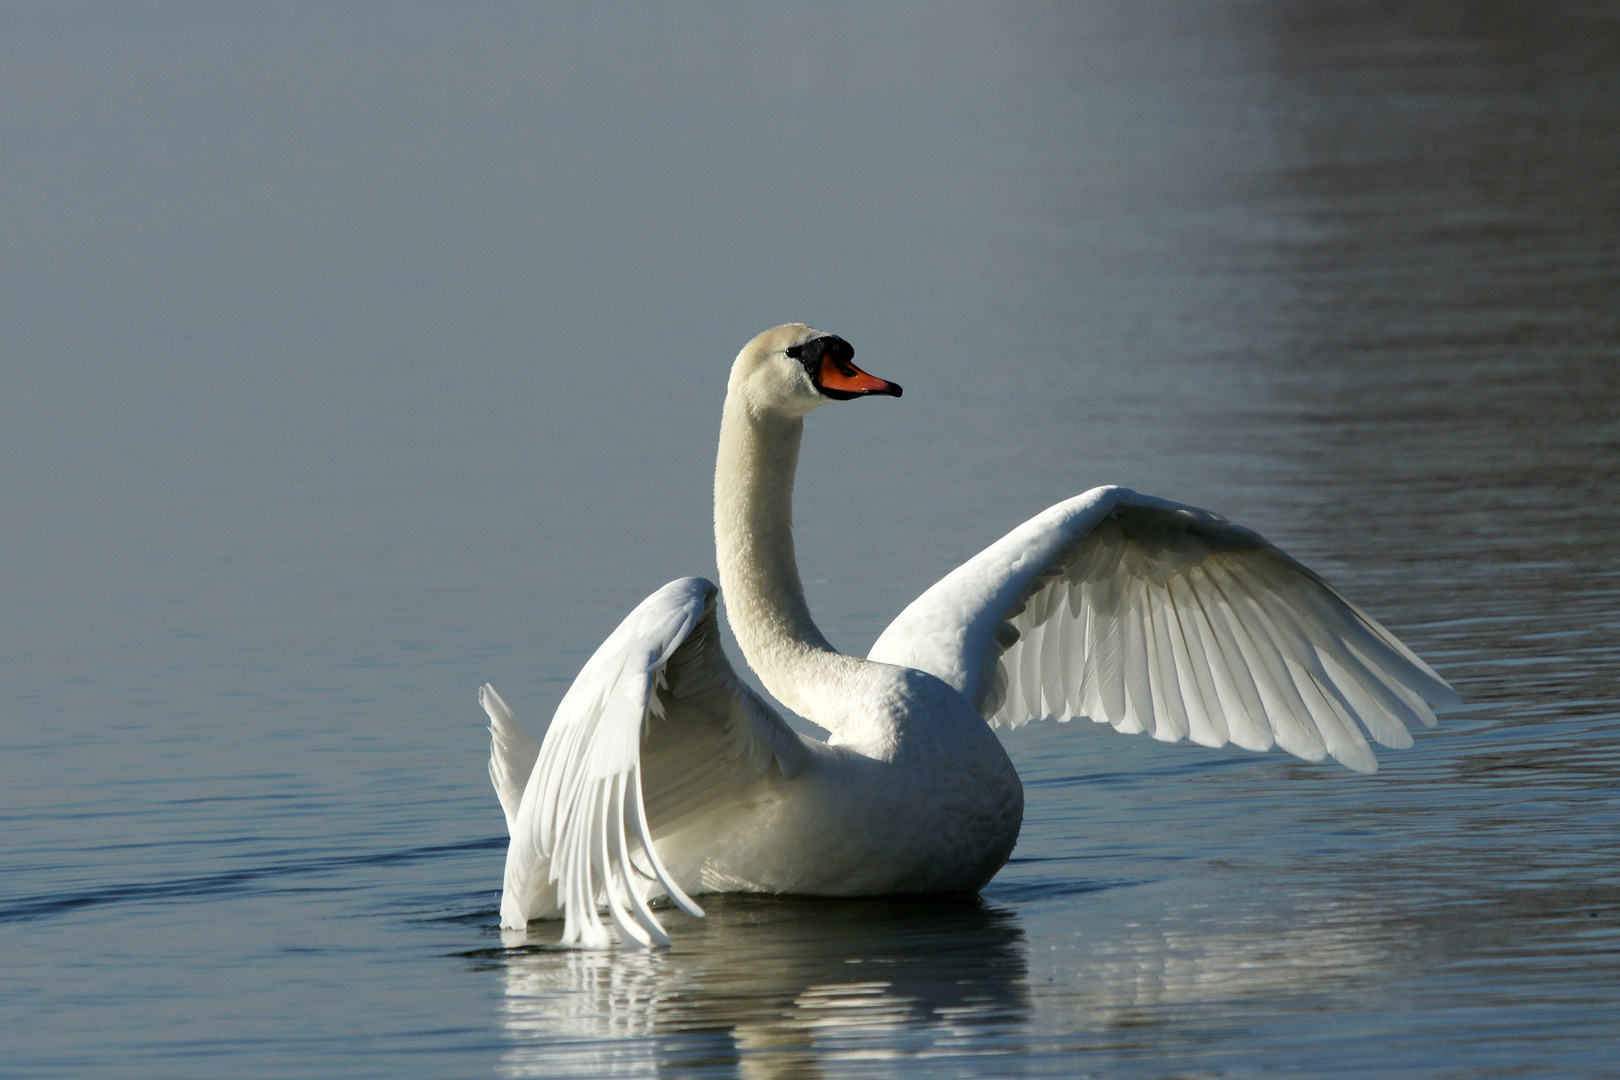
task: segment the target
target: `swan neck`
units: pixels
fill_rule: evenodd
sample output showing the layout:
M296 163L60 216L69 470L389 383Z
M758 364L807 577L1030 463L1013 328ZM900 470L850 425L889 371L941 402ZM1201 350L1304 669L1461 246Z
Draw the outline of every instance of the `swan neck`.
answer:
M749 663L775 697L814 721L811 693L816 681L841 659L811 618L796 563L792 530L792 495L803 427L802 417L753 410L740 393L729 393L722 420L715 484L715 528L718 565L728 620Z

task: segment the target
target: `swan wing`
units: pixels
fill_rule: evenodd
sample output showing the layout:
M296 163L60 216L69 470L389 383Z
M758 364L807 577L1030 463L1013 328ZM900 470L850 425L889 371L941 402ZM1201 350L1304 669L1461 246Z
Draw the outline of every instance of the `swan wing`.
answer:
M1372 772L1377 762L1361 729L1385 747L1411 746L1410 723L1435 724L1434 709L1458 704L1456 692L1392 634L1301 564L1256 534L1210 512L1106 486L1053 506L996 542L928 590L888 627L870 652L870 659L928 670L961 690L993 726L1017 727L1030 719L1088 717L1125 733L1151 733L1155 739L1266 750L1274 745L1310 761L1330 756L1354 770Z
M604 906L621 943L667 945L670 939L646 902L662 892L694 917L704 914L664 866L655 845L658 834L744 789L774 768L791 777L803 767L807 752L801 738L733 672L721 646L716 610L717 586L696 577L677 580L654 593L633 610L587 662L558 706L542 743L536 746L491 686L479 693L492 729L491 775L508 820L510 837L501 907L502 928L523 929L531 918L564 916L563 945L603 948L610 940L599 909Z

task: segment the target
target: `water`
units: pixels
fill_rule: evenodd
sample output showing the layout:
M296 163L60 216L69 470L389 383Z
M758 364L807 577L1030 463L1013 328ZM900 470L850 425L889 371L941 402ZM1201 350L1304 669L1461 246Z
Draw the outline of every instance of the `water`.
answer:
M1598 1076L1620 1055L1620 754L1620 15L1612 4L1331 6L1231 4L1023 8L455 7L10 6L0 17L1 276L0 567L8 632L0 656L0 1076ZM1453 681L1468 703L1369 778L1267 755L1162 746L1082 725L1033 725L1007 738L1029 797L1019 850L977 903L717 899L702 922L671 914L668 953L583 955L503 947L495 926L503 841L473 689L488 678L537 729L585 657L632 604L667 579L712 571L707 485L725 366L747 336L789 318L839 332L907 397L825 409L811 419L799 486L800 550L811 601L832 641L862 652L893 613L957 562L1046 504L1107 480L1215 509L1283 543L1388 623Z

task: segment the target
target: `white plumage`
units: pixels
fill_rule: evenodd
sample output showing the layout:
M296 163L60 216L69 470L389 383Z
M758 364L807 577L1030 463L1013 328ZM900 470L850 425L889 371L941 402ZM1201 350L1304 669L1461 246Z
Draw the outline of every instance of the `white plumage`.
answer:
M716 474L716 541L729 618L748 661L774 696L831 733L826 743L799 735L737 677L720 646L713 584L695 577L671 582L635 609L583 667L538 748L490 686L480 692L493 732L490 772L511 833L501 910L502 927L522 929L532 919L564 917L563 943L594 948L609 944L603 908L623 944L662 945L670 940L648 903L664 896L692 915L703 914L691 895L723 890L848 895L977 890L1002 866L1018 838L1023 788L991 727L1086 716L1126 733L1265 751L1274 745L1310 761L1331 757L1360 772L1377 768L1363 730L1383 746L1410 746L1409 723L1435 724L1433 709L1458 703L1453 689L1392 635L1304 567L1254 533L1205 511L1105 486L1040 513L930 588L885 630L865 660L835 653L808 615L793 555L791 497L803 416L826 401L900 390L853 367L848 343L795 323L760 334L738 354L728 387Z
M931 670L959 688L993 724L1015 728L1032 719L1089 717L1126 733L1265 751L1275 745L1310 761L1330 756L1353 769L1371 773L1377 765L1357 722L1382 746L1410 747L1409 723L1436 724L1433 708L1457 704L1455 692L1394 636L1299 563L1254 533L1211 513L1115 487L1102 487L1050 508L990 547L928 590L888 627L870 652L869 659Z

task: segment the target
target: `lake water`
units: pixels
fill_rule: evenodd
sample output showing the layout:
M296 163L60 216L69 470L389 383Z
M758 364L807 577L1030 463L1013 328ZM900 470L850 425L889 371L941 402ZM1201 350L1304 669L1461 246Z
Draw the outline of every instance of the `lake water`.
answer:
M995 6L9 5L0 15L0 493L0 689L0 1077L1604 1076L1620 1056L1620 11L1613 3L1459 4L1212 3ZM753 332L792 318L838 333L907 396L820 410L808 428L796 514L809 597L831 641L861 653L905 602L980 547L1049 503L1107 481L1217 510L1283 544L1398 632L1455 684L1467 703L1369 777L1271 755L1165 746L1084 725L1036 724L1006 737L1029 799L1018 851L977 902L715 899L704 921L673 915L668 952L583 954L503 946L496 923L504 838L475 690L490 679L536 731L599 640L653 587L712 567L708 483L727 364Z

